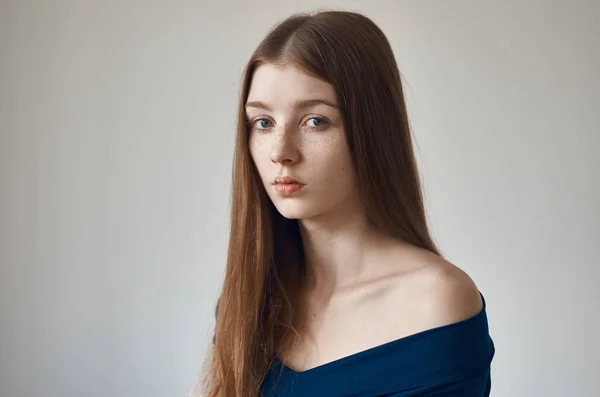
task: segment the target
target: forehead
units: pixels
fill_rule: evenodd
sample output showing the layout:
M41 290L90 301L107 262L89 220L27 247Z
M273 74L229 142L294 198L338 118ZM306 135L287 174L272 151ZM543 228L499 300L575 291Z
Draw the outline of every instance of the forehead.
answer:
M328 100L334 102L336 97L334 89L332 85L322 80L310 75L295 67L287 65L262 64L255 71L251 83L247 101L261 101L268 102L274 105L289 104L298 99L313 98L318 98Z

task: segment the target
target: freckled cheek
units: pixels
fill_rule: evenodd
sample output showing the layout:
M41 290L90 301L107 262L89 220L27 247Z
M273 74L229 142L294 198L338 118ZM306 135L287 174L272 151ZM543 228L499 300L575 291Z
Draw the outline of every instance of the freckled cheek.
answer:
M260 176L263 180L269 176L266 175L268 159L268 156L265 152L264 145L260 144L257 140L250 140L249 144L249 148L250 156Z
M264 139L250 137L249 142L249 148L250 154L254 162L258 165L265 162L268 157L270 156L267 143Z
M329 184L333 186L340 183L348 177L348 173L351 172L349 161L349 153L344 141L336 139L330 140L322 140L313 142L309 145L305 146L303 152L305 153L307 165L312 169L312 173L324 183Z

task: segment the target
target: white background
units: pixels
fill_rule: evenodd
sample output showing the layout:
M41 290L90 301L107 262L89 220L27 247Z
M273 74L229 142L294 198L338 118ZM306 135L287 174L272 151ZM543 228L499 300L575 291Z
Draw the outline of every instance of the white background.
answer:
M600 187L600 1L592 1L285 1L1 1L0 8L0 397L72 397L185 396L193 387L212 334L214 305L223 275L228 233L230 180L236 107L241 71L250 54L272 25L294 12L330 7L364 12L382 28L392 44L403 76L432 231L447 258L470 274L486 298L491 334L498 349L492 367L492 397L595 396L600 352Z

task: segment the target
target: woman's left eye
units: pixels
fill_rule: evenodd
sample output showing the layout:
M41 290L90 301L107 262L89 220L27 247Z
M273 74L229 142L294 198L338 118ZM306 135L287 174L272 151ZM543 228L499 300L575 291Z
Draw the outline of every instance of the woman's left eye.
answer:
M326 126L327 125L327 121L325 119L317 117L312 117L307 120L307 123L309 123L312 121L313 121L313 125L309 125L309 127L314 128L322 128Z

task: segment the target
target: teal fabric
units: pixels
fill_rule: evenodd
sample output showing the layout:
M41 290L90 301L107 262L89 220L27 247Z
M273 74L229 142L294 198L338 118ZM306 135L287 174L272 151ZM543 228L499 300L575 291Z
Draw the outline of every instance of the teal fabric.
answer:
M302 372L296 372L275 358L261 386L261 395L265 397L364 397L387 396L405 397L424 396L449 397L489 397L491 386L491 363L496 350L489 333L485 299L480 293L483 304L481 311L471 318L451 324L423 331L334 361Z

